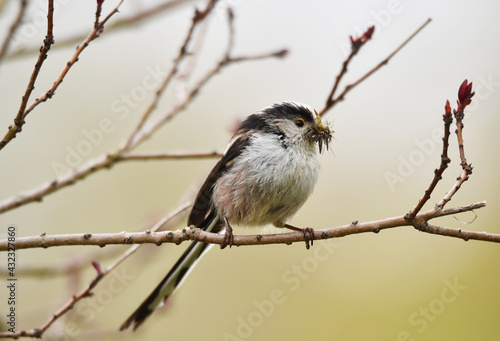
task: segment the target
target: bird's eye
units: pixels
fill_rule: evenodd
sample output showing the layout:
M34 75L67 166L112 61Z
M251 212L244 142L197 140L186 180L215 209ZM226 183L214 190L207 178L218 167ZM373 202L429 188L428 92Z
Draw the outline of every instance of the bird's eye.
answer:
M295 120L295 123L297 127L303 127L305 124L305 120L301 118L299 118Z

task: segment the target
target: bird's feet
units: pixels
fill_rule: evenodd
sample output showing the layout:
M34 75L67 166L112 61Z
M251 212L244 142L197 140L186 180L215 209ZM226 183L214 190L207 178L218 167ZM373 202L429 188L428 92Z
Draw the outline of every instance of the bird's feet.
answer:
M287 224L286 224L283 226L294 231L304 232L303 233L306 246L306 249L308 249L313 245L314 237L314 229L310 228L301 228L297 227Z
M232 247L234 240L234 238L232 228L229 223L226 217L224 217L225 227L225 233L223 242L220 246L221 249L223 249L227 246Z

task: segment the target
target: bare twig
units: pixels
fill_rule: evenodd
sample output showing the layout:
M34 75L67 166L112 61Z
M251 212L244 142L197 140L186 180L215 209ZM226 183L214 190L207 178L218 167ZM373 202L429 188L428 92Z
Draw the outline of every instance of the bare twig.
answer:
M468 180L469 177L472 173L473 168L472 165L467 163L464 150L463 133L463 119L465 115L464 109L471 103L471 98L475 95L472 91L472 83L468 83L465 79L459 89L457 102L458 108L454 111L454 115L457 127L456 132L459 149L462 171L455 184L454 185L437 205L438 208L442 208L450 201L453 196L460 188L463 183Z
M229 65L239 62L253 60L258 60L277 57L279 58L284 57L287 53L287 49L273 52L251 56L232 57L228 58L222 58L216 66L205 74L191 90L183 101L176 104L159 117L148 126L145 126L141 133L137 136L135 144L137 145L148 138L166 123L172 119L182 111L196 96L209 80L213 78L220 70Z
M110 154L102 155L88 162L74 171L52 181L43 184L35 188L0 202L0 214L33 202L41 202L43 198L59 190L76 183L84 179L88 176L103 169L109 169L119 162L124 161L155 159L170 159L191 158L196 159L201 158L218 157L221 152L173 152L130 154L125 154L122 156L114 154Z
M62 307L58 309L42 327L26 331L18 331L13 333L9 332L0 332L0 338L13 338L26 337L41 338L44 332L62 316L72 309L77 302L92 295L92 290L100 281L120 264L135 252L141 245L134 245L125 252L113 263L103 270L102 271L98 262L91 262L97 272L96 278L87 286L77 294L72 296ZM186 211L190 206L190 204L184 204L169 215L163 218L152 227L149 233L152 233L161 229L165 224L178 215Z
M171 0L155 5L150 8L136 12L135 14L121 19L116 20L106 26L107 37L111 31L112 32L118 31L121 29L136 29L138 24L149 23L152 18L163 15L168 11L179 7L180 5L194 2L194 0ZM78 44L87 37L88 33L84 32L85 33L80 33L70 37L62 38L58 38L57 44L51 48L56 50L65 47L70 47ZM8 54L5 59L10 60L31 55L38 52L38 48L27 47L29 48L23 48Z
M22 98L21 104L17 114L14 120L14 124L9 127L7 132L3 139L0 142L0 151L9 142L16 137L17 133L21 132L23 126L25 122L25 112L28 101L34 88L35 83L42 66L46 58L51 46L54 42L53 29L53 24L54 0L48 0L47 29L46 35L33 71L30 78L28 85Z
M336 77L334 85L330 93L327 98L325 107L329 107L333 105L333 100L334 96L342 78L347 72L349 64L353 58L359 51L362 46L369 40L370 40L375 30L375 26L370 26L367 30L362 36L354 40L351 35L351 51L349 55L343 63L340 73Z
M0 48L0 63L1 65L3 59L5 56L9 46L13 38L14 34L20 25L25 14L28 2L27 0L23 0L19 2L19 8L18 13L16 17L9 28L9 29Z
M59 178L16 196L8 198L0 202L0 214L19 207L29 203L41 201L44 197L61 189L84 179L89 175L101 170L110 168L120 161L127 160L128 153L140 143L150 136L164 124L184 109L195 97L211 78L215 76L222 68L232 63L241 62L249 60L258 60L276 57L283 57L287 51L285 50L251 56L242 56L234 58L229 58L226 48L226 53L213 69L209 70L191 90L188 95L183 101L179 102L157 118L157 120L151 124L149 128L142 129L128 150L121 148L117 151L111 154L102 155L92 160L70 173ZM190 157L199 157L197 156L187 156Z
M29 203L41 201L44 197L61 189L82 180L91 174L103 169L108 169L115 165L119 161L128 159L120 155L121 151L116 153L102 155L90 161L73 172L62 177L25 192L19 195L8 198L0 202L0 214L22 206ZM169 110L138 138L141 141L152 135L163 124L171 119L189 104L189 103L207 82L224 66L232 62L240 62L248 59L249 60L263 59L271 57L282 57L284 53L281 49L280 51L271 53L247 57L240 57L221 62L213 69L206 74L194 88L186 99Z
M14 121L14 125L10 126L7 133L0 143L0 150L12 140L16 137L17 133L21 132L26 117L35 107L53 97L57 89L73 65L79 60L79 56L90 43L99 36L103 29L105 24L118 10L124 0L121 0L117 5L103 20L96 24L94 28L82 44L78 46L72 58L66 64L63 70L50 89L43 95L35 100L33 104L26 108L31 93L34 88L34 84L44 60L51 45L54 43L52 31L53 25L53 0L49 0L48 25L47 35L45 39L34 71L32 75L25 94L22 99L21 106ZM100 16L100 7L98 2L96 14L96 21Z
M419 201L412 211L406 214L406 219L410 221L414 219L415 217L425 204L430 198L433 191L438 183L442 179L442 175L447 167L451 160L448 156L449 139L450 133L450 128L453 118L449 101L447 101L445 107L445 113L443 116L444 125L443 144L443 148L441 156L441 162L439 168L434 170L434 176L432 181L428 188L425 192L423 197Z
M188 152L182 151L180 152L158 152L136 153L124 154L120 159L120 161L125 161L148 160L155 160L178 159L193 159L214 158L223 156L223 151L194 152Z
M105 0L97 0L97 6L96 10L95 15L94 29L97 29L100 25L100 18L102 10L102 5L104 1Z
M172 79L177 74L179 67L179 65L188 53L188 46L191 40L194 31L198 24L206 18L215 6L218 0L210 0L204 10L202 11L195 10L191 25L187 33L187 34L170 71L160 86L155 93L155 96L148 108L144 112L134 130L124 145L123 150L129 150L134 147L137 143L135 140L148 118L157 106L159 100Z
M197 31L192 40L192 46L190 47L190 51L185 58L183 67L179 67L179 70L175 78L175 82L174 89L176 96L176 101L181 101L187 97L188 85L189 80L192 76L194 72L193 71L201 55L200 51L203 44L207 36L209 20L203 20L200 24L200 26Z
M92 234L87 233L81 234L53 235L17 238L16 243L16 249L39 248L45 248L57 246L82 245L89 245L102 246L112 244L137 244L152 243L158 245L165 243L180 243L184 241L191 240L217 244L223 243L224 236L204 231L191 227L175 231L161 232L157 233L149 232ZM384 229L406 226L412 226L423 232L441 234L439 230L426 227L429 220L444 216L475 210L486 206L485 201L465 206L442 210L432 210L418 214L412 222L406 221L405 216L401 216L363 223L356 222L346 225L324 229L315 229L314 234L314 239L325 239L342 237L355 234L370 232L378 232ZM234 236L234 245L252 245L290 243L304 241L304 234L299 232L276 234ZM472 232L461 230L455 234L451 233L448 227L446 230L442 230L445 236L458 236L463 239L467 238L486 241L500 242L500 234L493 234L485 232ZM7 240L0 240L0 251L5 251L8 247Z
M406 45L426 26L431 22L430 18L422 25L389 55L377 65L356 81L346 86L343 92L333 99L329 98L324 108L318 113L322 116L332 108L339 102L343 100L348 92L349 92L358 85L368 78L382 67L387 64L394 56L396 54ZM341 78L343 73L345 73L343 66L340 74L336 78ZM334 93L337 83L332 90L331 94ZM345 67L347 71L347 64Z

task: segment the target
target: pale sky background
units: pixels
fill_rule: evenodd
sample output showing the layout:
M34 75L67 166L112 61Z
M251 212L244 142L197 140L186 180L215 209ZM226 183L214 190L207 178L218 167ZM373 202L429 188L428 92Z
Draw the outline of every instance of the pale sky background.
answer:
M312 197L290 223L321 228L402 215L413 207L428 185L440 160L443 106L448 98L454 107L458 89L464 79L472 81L476 96L466 115L464 133L466 156L475 168L471 177L449 204L449 208L486 200L488 207L469 213L434 221L438 224L464 229L499 233L499 163L500 49L500 4L495 1L266 1L222 0L209 23L195 75L195 80L219 59L225 48L227 29L224 6L234 7L236 32L235 55L253 55L285 48L291 51L286 59L248 62L231 66L211 80L189 108L140 147L140 151L205 150L224 149L230 137L229 129L236 120L276 101L295 100L321 109L346 55L350 35L357 35L373 24L377 27L374 37L353 60L341 89L377 64L430 17L433 22L383 68L353 91L326 116L336 130L331 152L322 155L322 174ZM135 334L114 332L168 271L187 244L143 247L94 289L94 298L80 302L71 315L46 333L48 339L72 329L72 339L87 339L97 334L100 339L187 340L497 340L500 312L500 244L460 240L416 232L411 226L315 243L309 252L303 244L211 249L163 311L156 312ZM0 152L0 201L56 178L55 163L77 166L112 150L129 134L155 93L144 80L169 70L191 20L194 1L139 25L103 34L85 50L52 99L36 108L29 116L21 134ZM0 216L1 234L9 224L16 224L20 236L64 233L142 231L194 195L216 160L124 162L46 197L42 203L29 204ZM89 283L95 274L89 263L80 276L48 278L19 277L18 329L37 328L74 293ZM0 134L4 135L17 111L37 55L32 55L0 64ZM32 267L55 267L67 265L78 259L96 259L106 266L114 260L105 255L126 250L126 246L104 247L67 247L18 251L18 271ZM89 31L94 21L95 2L56 1L54 40ZM32 1L25 25L18 31L16 46L39 46L45 34L45 1ZM38 79L30 103L50 87L73 52L75 46L51 50ZM452 162L425 209L429 209L450 189L460 172L456 136L452 133L450 152ZM104 120L112 121L112 129L80 160L73 153ZM114 21L160 2L126 0ZM0 18L2 38L17 6L10 0ZM0 313L6 312L6 285L0 284ZM160 112L172 104L172 91L160 103ZM106 0L103 13L107 14L117 1ZM261 233L255 230L236 228L234 233ZM399 182L390 183L387 176L398 176ZM136 100L126 105L123 95ZM172 228L183 227L184 219Z

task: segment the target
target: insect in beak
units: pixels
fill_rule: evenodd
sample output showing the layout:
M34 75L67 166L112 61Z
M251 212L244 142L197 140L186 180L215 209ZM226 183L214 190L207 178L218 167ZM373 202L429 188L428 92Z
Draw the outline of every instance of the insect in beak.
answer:
M311 139L318 144L319 152L322 153L323 149L323 144L328 151L332 137L332 132L328 124L324 125L319 114L314 110L316 116L317 122L317 126L311 130L310 135Z

